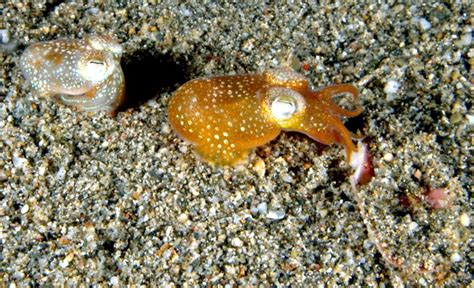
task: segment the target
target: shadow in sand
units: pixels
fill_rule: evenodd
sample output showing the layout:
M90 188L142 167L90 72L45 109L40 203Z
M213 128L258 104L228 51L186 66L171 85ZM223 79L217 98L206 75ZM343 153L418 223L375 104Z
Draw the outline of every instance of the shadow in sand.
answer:
M364 113L363 111L360 115L353 117L349 118L344 122L347 129L353 133L356 134L364 135L363 132L366 125L366 116L362 113Z
M187 62L184 58L174 58L168 55L157 55L153 54L148 51L139 51L131 55L124 58L121 63L125 78L126 84L126 99L119 110L125 110L129 108L134 108L155 97L161 93L170 92L174 91L181 85L188 81L189 69Z

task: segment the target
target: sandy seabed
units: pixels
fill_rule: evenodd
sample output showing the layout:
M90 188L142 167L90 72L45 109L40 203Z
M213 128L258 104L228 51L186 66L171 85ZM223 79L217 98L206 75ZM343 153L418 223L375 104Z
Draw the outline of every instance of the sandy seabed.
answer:
M85 286L283 287L384 285L389 286L470 286L473 272L472 233L472 131L474 115L472 107L474 50L472 44L473 8L466 0L450 4L433 2L420 5L370 4L347 1L328 5L301 3L270 5L257 1L251 4L183 3L152 1L13 1L1 2L0 47L0 282L9 287L80 285ZM172 92L186 81L197 77L258 72L288 64L306 76L315 88L337 83L352 83L359 88L363 115L345 121L350 130L365 134L376 172L371 182L354 191L349 182L351 171L340 145L324 146L298 133L283 133L275 140L250 154L249 163L239 168L217 168L200 161L193 152L193 147L177 137L167 122L166 107ZM104 113L83 113L31 93L17 64L22 51L33 43L60 38L80 38L90 33L114 35L124 47L122 63L127 85L127 106L113 118ZM441 208L434 207L429 194L439 188L446 202Z

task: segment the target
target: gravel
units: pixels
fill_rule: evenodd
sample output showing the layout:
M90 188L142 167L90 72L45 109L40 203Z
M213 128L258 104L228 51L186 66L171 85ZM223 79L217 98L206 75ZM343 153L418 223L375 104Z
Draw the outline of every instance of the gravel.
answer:
M42 286L126 286L195 287L272 286L413 286L470 286L473 272L471 179L473 70L474 52L472 45L472 8L467 3L381 4L363 4L354 0L325 5L303 3L283 4L243 3L182 3L163 1L68 1L2 1L1 5L0 82L0 282L9 287ZM277 139L251 153L249 163L241 168L218 168L199 162L191 146L178 138L167 123L166 108L171 93L188 80L201 76L258 72L286 64L307 76L316 88L336 83L353 83L359 88L364 114L345 123L353 131L363 133L370 148L376 175L370 183L354 191L349 182L351 171L340 145L325 146L297 133L282 133ZM21 52L32 43L59 38L79 38L89 33L114 34L124 47L123 67L127 83L128 104L117 116L83 113L31 93L17 65ZM443 189L448 202L445 208L435 209L425 200L429 189Z

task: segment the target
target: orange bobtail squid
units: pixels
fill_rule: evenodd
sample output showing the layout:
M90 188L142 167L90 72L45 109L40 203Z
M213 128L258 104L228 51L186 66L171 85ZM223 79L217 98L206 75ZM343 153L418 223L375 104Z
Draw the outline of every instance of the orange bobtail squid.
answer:
M20 66L27 81L31 84L32 90L42 96L56 96L62 102L85 111L104 111L113 113L124 99L125 87L124 75L120 66L120 59L122 52L121 46L110 36L89 35L81 39L61 39L33 44L25 50L20 59Z
M318 90L312 90L304 76L287 67L268 70L263 73L229 76L221 76L191 80L179 88L170 99L168 110L168 118L177 134L194 145L197 153L206 161L218 165L236 165L245 161L250 150L274 139L283 131L295 131L303 133L323 144L339 143L345 146L346 156L354 168L360 168L357 163L367 158L357 153L368 149L358 149L351 139L358 138L348 131L340 119L341 116L352 117L359 115L363 110L358 103L358 90L353 85L345 84L328 86ZM333 100L334 95L351 94L356 108L352 110L347 110L337 105Z

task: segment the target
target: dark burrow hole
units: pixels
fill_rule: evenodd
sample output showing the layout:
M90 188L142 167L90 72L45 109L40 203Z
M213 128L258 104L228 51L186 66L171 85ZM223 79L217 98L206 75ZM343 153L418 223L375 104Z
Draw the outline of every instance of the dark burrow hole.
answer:
M61 4L67 1L61 0L48 0L50 1L46 1L46 3L44 5L44 12L45 14L49 14L55 11L56 8Z
M105 240L103 244L103 248L104 250L110 252L108 253L113 254L115 251L115 245L114 247L115 242L110 240Z
M121 63L125 78L126 84L126 98L119 110L122 111L131 108L135 108L147 101L158 96L159 94L174 91L180 86L189 80L190 68L187 64L189 61L183 57L177 58L166 54L162 55L158 55L148 51L137 51L132 55L124 57Z
M363 130L365 126L366 120L363 114L361 114L355 117L347 118L344 124L346 128L350 131L355 134L359 134L363 135Z

